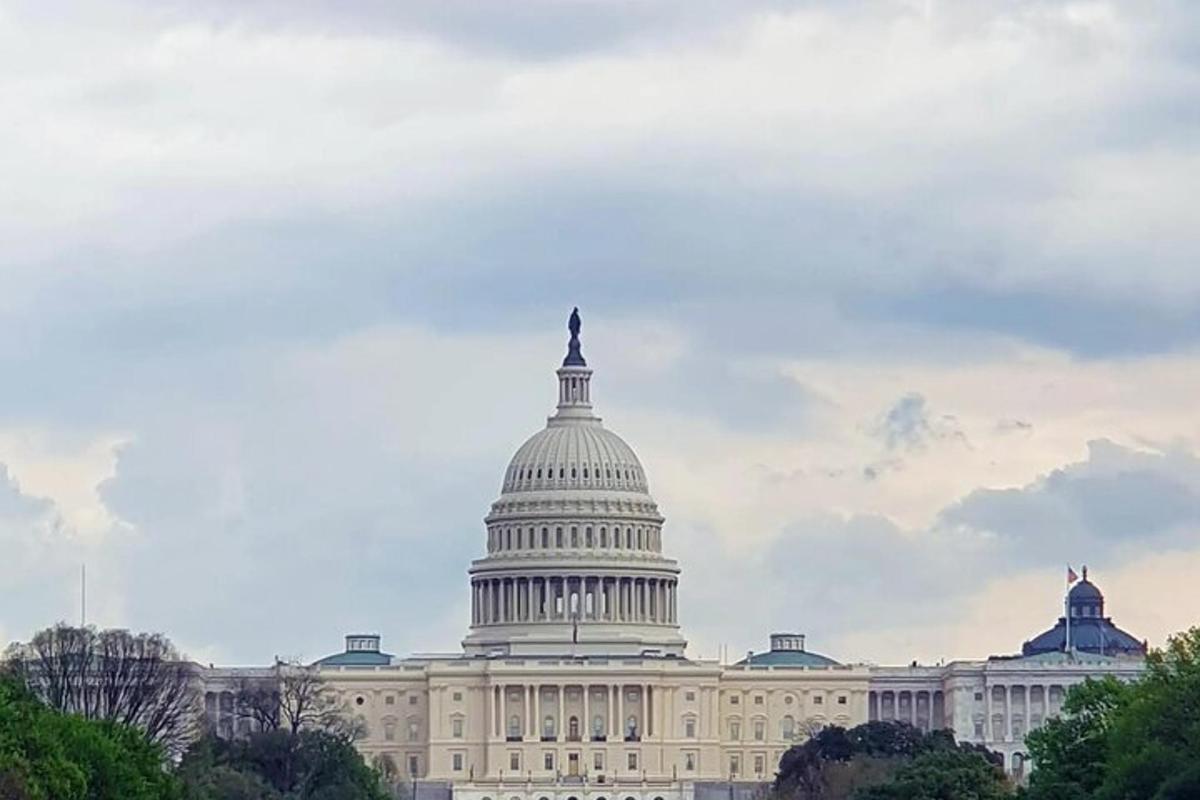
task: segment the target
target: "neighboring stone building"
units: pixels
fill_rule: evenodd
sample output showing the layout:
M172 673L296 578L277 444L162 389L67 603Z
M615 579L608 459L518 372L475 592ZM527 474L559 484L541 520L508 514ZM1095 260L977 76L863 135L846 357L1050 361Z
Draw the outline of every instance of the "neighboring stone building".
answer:
M800 634L774 634L769 649L733 665L687 658L678 613L679 564L664 553L663 519L649 491L646 473L633 450L595 416L591 400L591 372L580 350L578 314L572 314L568 355L558 370L557 410L543 428L518 449L503 475L501 494L486 517L486 555L470 565L471 619L461 654L400 658L381 652L379 636L347 635L345 651L317 662L323 676L367 726L359 747L368 758L386 758L411 779L450 785L462 800L691 800L719 781L770 781L783 752L822 725L852 726L872 719L902 719L926 729L951 727L959 738L1001 749L1011 770L1022 769L1023 733L1057 711L1067 687L1094 674L1132 678L1140 672L1144 649L1104 618L1102 596L1076 587L1088 623L1074 623L1078 653L1053 647L1052 631L1026 644L1026 656L925 667L845 665L807 650ZM213 688L207 702L224 721L221 691ZM214 670L214 687L230 676ZM1084 636L1085 624L1102 632Z

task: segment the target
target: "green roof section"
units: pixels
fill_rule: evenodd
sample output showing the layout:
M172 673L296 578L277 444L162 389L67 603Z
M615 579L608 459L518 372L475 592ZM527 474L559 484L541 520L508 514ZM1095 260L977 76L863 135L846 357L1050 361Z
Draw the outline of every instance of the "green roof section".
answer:
M315 662L317 666L383 666L390 665L393 659L393 655L380 652L344 652L328 656Z
M839 662L822 654L806 651L804 634L776 633L770 636L770 650L762 653L751 653L735 666L766 667L823 667L840 666Z
M328 656L315 662L316 666L327 667L365 667L386 666L392 664L394 656L380 651L381 637L377 634L350 634L345 636L345 648L343 652Z

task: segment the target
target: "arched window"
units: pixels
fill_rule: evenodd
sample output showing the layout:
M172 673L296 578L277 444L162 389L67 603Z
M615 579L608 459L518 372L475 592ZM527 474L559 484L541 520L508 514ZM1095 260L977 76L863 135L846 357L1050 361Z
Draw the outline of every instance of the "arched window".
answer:
M795 721L793 717L789 715L783 718L781 722L781 738L785 741L789 741L793 739L795 735Z
M507 734L510 739L515 738L519 738L521 735L521 724L520 715L514 714L509 718L508 725L508 729Z
M600 527L600 548L608 548L608 540L607 529L604 527Z
M589 549L594 547L593 531L590 526L585 529L585 546Z
M564 545L563 536L563 529L559 526L556 530L556 548L562 549Z
M576 550L579 546L578 528L572 525L571 532L571 547Z
M556 735L556 728L554 716L546 716L543 721L543 738L553 739Z
M578 741L580 738L580 730L579 719L575 716L570 716L568 723L568 738L572 741Z
M549 535L548 528L543 527L542 532L542 540L541 545L543 549L549 549Z

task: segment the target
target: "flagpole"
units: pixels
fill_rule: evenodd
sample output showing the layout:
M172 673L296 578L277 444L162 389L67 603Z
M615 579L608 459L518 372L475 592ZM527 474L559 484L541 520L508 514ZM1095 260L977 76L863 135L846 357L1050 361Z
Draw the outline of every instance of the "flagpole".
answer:
M1066 622L1066 637L1065 652L1070 654L1071 650L1071 630L1070 607L1069 599L1070 593L1069 588L1064 603L1064 614Z
M1071 654L1071 622L1070 595L1072 586L1077 577L1074 572L1070 564L1067 565L1067 589L1064 601L1065 637L1065 644L1064 653Z

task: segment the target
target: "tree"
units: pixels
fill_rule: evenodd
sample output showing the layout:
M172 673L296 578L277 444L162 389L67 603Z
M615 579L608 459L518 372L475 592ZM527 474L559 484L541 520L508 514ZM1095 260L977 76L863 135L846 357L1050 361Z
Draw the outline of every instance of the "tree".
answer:
M380 775L369 767L347 739L320 730L282 730L255 732L243 739L228 741L205 735L184 756L179 769L187 800L382 800L389 796Z
M1012 793L1001 767L1002 757L979 746L957 744L949 731L924 732L906 723L873 721L848 730L831 725L819 731L803 744L790 749L783 755L774 785L774 796L791 800L844 800L851 797L875 800L942 800L986 800L1008 796Z
M258 730L267 731L287 730L297 733L306 730L320 730L352 740L360 735L361 729L343 704L322 679L317 668L293 661L277 662L271 678L247 678L239 681L234 696L234 713L240 717L251 720Z
M1041 728L1030 732L1026 738L1026 744L1036 768L1030 776L1027 796L1032 800L1082 800L1093 797L1104 779L1109 752L1108 736L1118 714L1129 702L1133 688L1110 677L1098 680L1089 680L1071 689L1064 703L1062 716L1048 720Z
M1106 767L1097 797L1101 800L1155 800L1164 792L1180 793L1200 763L1200 627L1170 638L1165 649L1152 651L1147 657L1147 669L1142 679L1130 688L1124 702L1116 710L1107 731Z
M899 768L891 779L879 785L858 790L853 796L855 800L1001 800L1012 796L1012 788L1002 770L977 753L967 749L953 748L939 748L923 753Z
M1035 765L1027 795L1030 800L1164 800L1200 796L1200 663L1200 627L1171 637L1166 648L1148 653L1145 674L1134 684L1122 684L1114 680L1090 681L1071 689L1064 705L1064 716L1031 733L1027 740Z
M124 630L97 630L91 627L74 627L62 623L37 633L28 644L11 646L7 659L9 667L41 701L57 711L140 729L147 740L160 746L169 755L179 754L196 735L199 708L194 667L182 658L167 638L159 634L134 634Z
M45 706L31 693L18 676L8 673L0 677L0 798L7 800L173 800L178 797L178 784L163 768L163 752L139 731L114 722L89 720L77 715L61 713Z

